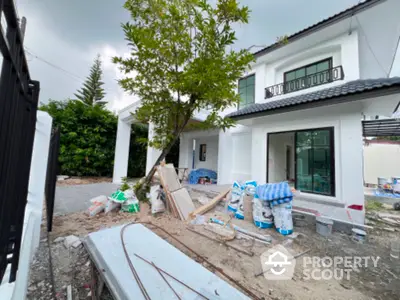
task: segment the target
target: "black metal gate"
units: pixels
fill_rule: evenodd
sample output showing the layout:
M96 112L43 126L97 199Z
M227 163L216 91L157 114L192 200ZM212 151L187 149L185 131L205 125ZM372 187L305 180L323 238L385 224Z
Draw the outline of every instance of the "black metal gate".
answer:
M23 40L13 0L0 0L0 21L1 25L0 36L0 49L2 56L2 61L0 83L0 282L3 278L7 265L11 263L11 270L9 282L15 281L18 265L25 208L27 201L28 187L35 128L39 91L39 82L31 80L23 46Z
M60 132L58 128L54 128L52 134L50 142L48 162L47 167L47 171L45 189L46 206L47 220L47 229L49 232L52 231L52 224L54 207L55 193L56 186L57 176L59 169L58 157L59 153L60 141Z

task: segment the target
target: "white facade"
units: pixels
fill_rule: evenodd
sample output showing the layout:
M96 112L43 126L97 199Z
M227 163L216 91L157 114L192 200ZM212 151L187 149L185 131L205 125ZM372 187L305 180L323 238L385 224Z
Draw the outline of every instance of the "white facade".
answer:
M295 153L294 132L318 128L333 128L333 160L334 176L333 193L329 196L313 193L300 192L296 200L298 204L308 207L315 203L322 204L321 210L340 219L347 220L346 208L351 205L364 205L363 181L363 159L362 120L365 116L381 115L390 117L400 99L399 94L366 99L292 111L273 112L274 114L252 116L238 121L236 126L224 132L186 132L181 136L179 168L207 168L218 171L218 184L231 184L235 180L255 180L260 184L285 180L287 176L286 148L291 148L289 179L295 178ZM256 60L243 76L255 75L254 103L263 103L280 100L340 85L353 80L388 77L396 54L396 48L400 31L400 20L397 13L400 9L400 0L385 0L359 10L354 10L354 14L343 17L303 34L301 38L289 38L289 43L263 54L256 54ZM328 58L332 60L331 68L341 67L345 76L340 80L265 99L265 89L284 82L284 73ZM199 161L199 151L201 143L207 145L206 161ZM354 221L364 222L364 210L353 215ZM221 113L226 115L238 109L234 107ZM204 112L196 116L196 120L204 120L205 116ZM271 134L287 132L287 134L279 136ZM151 158L155 151L151 150L147 153Z

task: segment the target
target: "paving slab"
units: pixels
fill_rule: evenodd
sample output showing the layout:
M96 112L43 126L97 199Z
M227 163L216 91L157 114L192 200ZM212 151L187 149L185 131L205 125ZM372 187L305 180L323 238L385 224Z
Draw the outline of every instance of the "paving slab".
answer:
M103 270L102 275L115 299L134 300L145 299L129 266L128 258L132 264L141 283L151 299L176 299L174 291L179 295L179 299L208 299L212 300L223 299L249 299L248 297L164 240L141 224L135 224L127 227L123 234L126 251L126 256L122 246L121 231L123 226L115 227L91 233L84 240L84 244L96 266L98 270ZM200 296L171 277L178 279L185 284L204 296ZM166 272L163 278L155 268L154 265ZM147 263L141 259L147 259Z
M81 211L86 211L91 204L89 200L97 196L104 195L109 196L118 189L119 185L106 182L98 183L81 185L57 186L55 195L54 214L57 215L68 214Z

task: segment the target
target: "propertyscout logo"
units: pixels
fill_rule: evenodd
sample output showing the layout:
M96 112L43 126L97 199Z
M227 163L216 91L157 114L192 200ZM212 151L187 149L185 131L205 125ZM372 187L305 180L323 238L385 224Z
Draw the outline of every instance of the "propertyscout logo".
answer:
M328 280L333 279L340 280L344 279L349 280L352 272L363 267L377 267L380 257L366 256L362 257L356 256L339 256L331 257L327 256L323 257L311 256L306 256L301 259L298 259L297 263L302 263L303 268L302 271L302 280ZM294 273L296 264L296 260L290 252L281 245L277 245L263 253L260 258L264 277L268 280L292 280Z

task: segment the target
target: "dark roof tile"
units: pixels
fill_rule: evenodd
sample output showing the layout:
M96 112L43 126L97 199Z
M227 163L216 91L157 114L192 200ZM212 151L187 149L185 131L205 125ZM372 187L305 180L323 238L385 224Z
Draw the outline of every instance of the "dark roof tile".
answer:
M325 100L331 99L352 94L394 86L400 86L400 77L393 77L391 78L384 78L361 80L363 79L348 82L342 85L320 90L313 92L296 96L284 98L279 100L271 100L267 102L254 104L241 109L226 116L234 119L239 117L241 118L247 115L279 109L291 106L295 106L310 102Z

